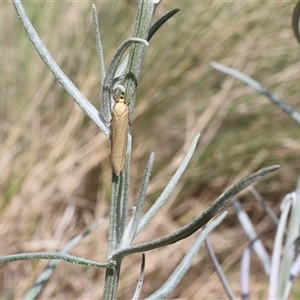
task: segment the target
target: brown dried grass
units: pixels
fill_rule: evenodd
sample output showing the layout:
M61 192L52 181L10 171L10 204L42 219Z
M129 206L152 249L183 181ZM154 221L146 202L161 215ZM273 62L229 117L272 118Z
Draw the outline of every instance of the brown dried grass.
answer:
M298 157L299 143L297 125L264 98L242 84L213 70L208 63L213 60L229 65L252 76L297 109L299 103L299 49L290 27L293 3L227 3L163 2L157 10L157 18L176 6L182 10L156 34L147 50L132 130L133 144L131 198L135 201L144 165L151 151L156 152L156 163L148 193L149 205L163 188L178 165L196 132L202 132L201 140L191 164L165 207L147 228L141 239L148 240L174 231L197 215L229 185L244 175L271 164L282 164L281 171L256 186L278 212L278 203L283 195L294 188L300 168ZM70 99L43 64L25 35L11 4L0 3L0 41L1 108L0 187L1 219L0 223L1 255L26 251L58 251L74 236L100 218L104 218L103 226L75 248L72 254L99 261L105 261L107 219L111 172L108 160L109 144L105 138ZM90 3L25 3L25 7L39 34L57 62L83 93L98 107L99 89L98 65L92 27ZM104 270L80 267L61 262L41 295L40 299L93 299L102 297ZM228 208L230 213L223 225L211 234L210 240L237 294L239 290L238 281L239 258L248 241L238 225L232 209ZM98 2L100 24L107 64L118 44L131 35L135 11L135 3L120 2ZM225 295L203 249L171 299L224 299ZM193 236L186 241L147 254L145 283L143 289L143 297L157 289L173 270L193 241ZM45 261L12 262L0 267L0 298L18 299L23 296L45 265ZM248 193L241 195L246 209L257 224L267 246L271 250L274 227ZM131 299L139 271L140 256L125 258L120 285L120 299ZM267 283L258 264L253 263L253 294L264 298Z

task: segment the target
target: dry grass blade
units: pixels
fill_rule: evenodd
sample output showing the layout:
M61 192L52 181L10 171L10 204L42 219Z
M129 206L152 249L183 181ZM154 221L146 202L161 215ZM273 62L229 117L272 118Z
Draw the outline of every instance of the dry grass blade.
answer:
M195 133L201 131L201 139L190 165L166 204L137 239L142 242L170 234L200 214L249 163L262 150L267 156L255 169L274 164L283 165L283 170L256 184L256 188L269 206L278 214L278 204L287 192L294 190L299 171L299 128L279 110L250 88L230 77L214 71L209 65L209 61L220 61L256 78L297 110L300 104L299 46L291 29L291 13L297 2L217 2L193 1L177 6L182 10L165 23L147 48L132 127L133 149L131 164L130 199L137 199L143 170L151 151L156 152L156 159L147 193L146 209L152 205L168 182L183 158ZM0 232L2 254L23 252L58 251L73 237L100 218L105 217L97 238L88 237L76 249L76 255L102 261L106 259L107 212L111 174L108 157L110 145L108 140L82 112L58 83L33 49L9 1L2 1L0 11L0 74L1 78L0 127L0 157L5 159L1 164L0 191L1 213ZM98 58L96 54L90 2L27 2L22 2L39 35L59 65L85 96L98 108L100 92ZM102 270L91 268L81 268L64 263L59 265L40 298L90 299L102 297L101 283L105 276ZM132 34L135 6L131 1L105 1L97 4L101 34L107 67L118 45ZM233 290L237 294L239 289L236 257L240 257L248 242L233 213L229 213L221 228L211 234L210 241L225 270L229 273ZM193 237L185 241L147 254L147 273L140 298L145 298L157 288L177 265L181 253L188 250ZM48 262L41 260L33 264L29 261L1 265L0 298L21 299ZM201 269L193 265L174 295L184 299L212 299L224 297L224 292L207 260L201 260ZM276 229L246 190L240 197L255 226L267 229L261 236L270 248L273 244L272 232ZM133 296L141 260L129 263L126 258L122 269L127 274L121 283L119 293L120 299L129 299ZM56 228L69 205L74 208L74 214L66 228L57 234ZM84 187L86 175L95 168L99 170L86 187L93 185L94 197L88 192L77 194L76 189ZM261 298L268 283L251 281L251 298ZM154 14L158 19L174 8L174 3L163 1ZM299 299L300 286L296 278L291 297ZM250 268L260 268L260 262L253 260ZM167 258L169 262L167 268L161 265Z

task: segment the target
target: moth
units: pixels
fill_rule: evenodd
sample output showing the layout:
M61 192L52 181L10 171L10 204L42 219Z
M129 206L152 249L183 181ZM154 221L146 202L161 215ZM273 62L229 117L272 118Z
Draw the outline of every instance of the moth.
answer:
M119 177L124 168L126 159L127 139L127 132L129 119L128 108L127 104L123 95L121 95L115 104L112 110L111 131L111 148L110 161L113 171Z

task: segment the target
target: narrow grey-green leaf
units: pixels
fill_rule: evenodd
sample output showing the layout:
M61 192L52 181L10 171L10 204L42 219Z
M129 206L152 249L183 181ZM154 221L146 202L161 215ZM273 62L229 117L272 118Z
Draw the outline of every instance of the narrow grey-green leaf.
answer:
M181 164L171 179L162 193L159 197L143 217L140 222L139 225L136 235L144 228L155 215L158 211L165 203L178 182L186 168L192 157L197 145L198 140L200 136L200 133L198 133L193 140L191 145L188 151Z
M300 18L299 20L300 14L300 2L298 2L294 8L292 18L292 26L294 34L296 38L300 45L300 39L299 26Z
M125 88L125 96L129 103L129 119L132 120L135 106L136 96L136 92L141 72L145 49L145 45L134 43L129 54L127 68L125 74L124 86ZM144 0L139 2L138 10L134 29L133 36L146 40L147 40L155 8L159 2L151 0Z
M138 300L140 295L144 278L145 272L145 255L146 254L142 253L142 257L141 268L138 283L133 297L132 300Z
M216 272L223 287L227 295L230 300L234 300L237 299L234 294L226 277L218 261L214 251L213 250L208 240L208 238L206 238L205 243L206 248L208 252L210 258L212 262Z
M150 29L149 32L147 41L148 40L149 42L154 35L165 22L166 22L173 16L178 12L181 10L177 8L176 8L166 14L157 21L155 23Z
M109 66L104 80L102 94L102 113L104 118L107 123L110 122L111 118L111 112L112 104L111 102L113 97L112 92L114 75L115 75L117 68L122 57L124 53L128 48L131 44L136 43L147 45L149 44L146 40L138 38L130 38L126 40L119 46L119 47L113 57Z
M151 153L145 169L139 194L136 207L135 207L132 219L131 220L127 226L123 237L123 241L121 247L122 248L130 246L131 243L136 234L136 231L138 227L140 217L143 207L144 202L146 195L148 185L150 180L151 172L154 162L155 154Z
M105 68L104 57L101 39L99 27L99 24L97 16L97 10L95 4L92 4L93 16L94 33L95 35L97 50L99 62L99 66L101 78L101 88L100 90L101 92L103 87L105 75Z
M243 208L240 202L236 199L234 199L233 204L233 206L237 214L237 216L242 227L244 231L253 245L252 247L262 264L264 268L264 270L267 276L269 276L270 275L271 263L269 256L263 244L259 238L259 235L256 233L255 228L246 212Z
M144 300L151 300L164 299L172 293L179 283L189 268L194 258L198 252L201 246L210 232L223 221L227 213L228 212L224 212L218 217L206 226L200 233L195 241L178 266L163 285L154 293Z
M66 254L55 253L47 252L40 252L38 253L24 253L16 254L5 256L0 257L0 264L6 263L9 262L23 260L36 259L57 260L63 260L70 263L75 264L95 267L106 268L115 265L115 263L114 262L104 263L100 263L82 258Z
M260 203L267 214L274 223L274 224L278 225L279 221L279 220L276 215L273 211L267 204L266 202L257 191L253 186L249 186L248 189L253 195L258 202Z
M280 298L280 277L282 278L281 274L282 270L280 270L281 259L280 259L283 252L283 240L289 213L292 206L292 201L290 198L286 198L287 201L283 201L283 205L282 212L280 216L279 225L278 223L273 249L271 267L271 271L269 279L269 286L268 299L282 299L282 295Z
M123 174L120 175L123 177L123 185L124 189L123 193L122 198L117 199L114 201L120 202L121 208L121 218L117 220L117 226L120 227L120 243L122 243L126 227L128 208L129 199L130 179L130 164L132 149L132 138L131 134L128 133L127 147L126 152L126 162Z
M39 55L51 72L52 72L56 79L64 88L82 110L97 126L108 138L109 136L109 129L107 125L103 122L97 110L84 96L64 73L57 64L51 55L48 50L39 37L28 18L20 0L12 0L17 13L27 34L28 37L34 46Z
M234 69L218 63L213 62L212 61L211 66L220 71L233 77L234 77L250 86L259 93L263 94L264 95L274 104L278 106L281 110L287 114L299 124L300 124L300 114L287 104L269 91L265 88L259 83L247 75L241 72Z
M298 197L300 193L300 178L298 178L298 182L296 192L291 193L286 196L291 198L292 203L291 214L290 212L289 223L287 229L287 234L285 242L285 249L283 253L280 272L280 292L279 296L283 298L285 288L288 283L291 268L296 254L295 247L292 246L297 237L299 237L300 233L299 231L300 225L300 217L299 219L300 211L300 198Z
M53 260L47 265L43 271L36 280L32 287L25 296L24 299L28 300L31 299L35 299L41 291L46 283L53 273L56 267L60 261L56 260ZM101 223L100 221L79 235L74 238L69 242L67 244L62 250L59 254L68 254L83 238L91 233L97 229Z
M195 232L206 224L225 206L240 192L244 189L251 184L268 175L279 168L278 164L274 166L268 167L260 170L242 179L227 190L219 197L198 217L177 231L169 235L159 239L154 240L150 242L145 243L124 249L120 251L116 251L113 255L113 260L127 255L133 253L143 252L151 250L171 244L183 239L189 236Z

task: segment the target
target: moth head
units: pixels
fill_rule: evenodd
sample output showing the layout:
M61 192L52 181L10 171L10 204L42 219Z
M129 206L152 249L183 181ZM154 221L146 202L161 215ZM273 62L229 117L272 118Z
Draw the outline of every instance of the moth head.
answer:
M120 95L120 96L116 103L122 103L126 104L126 101L124 95Z

